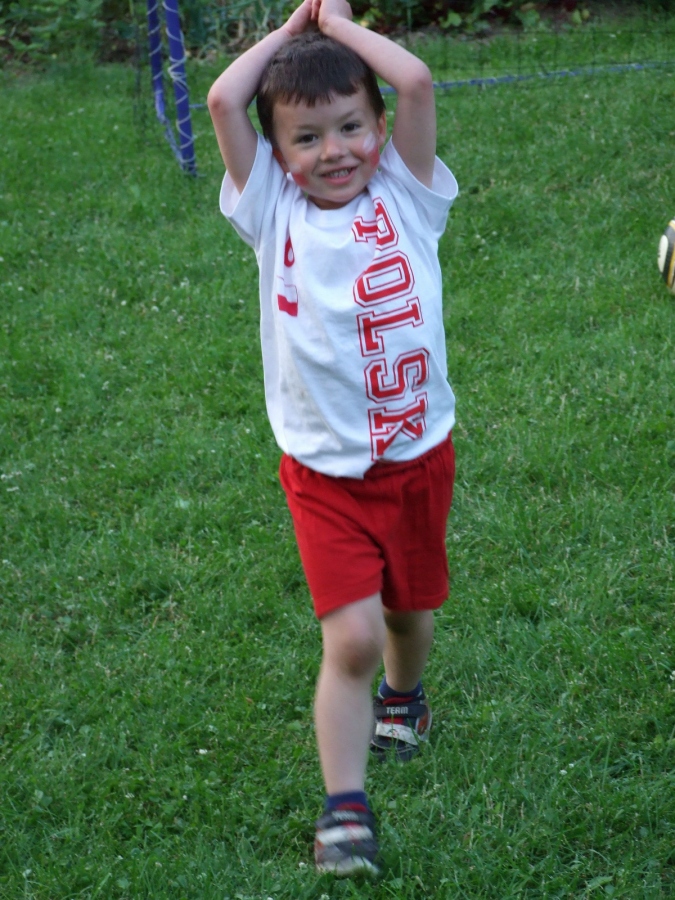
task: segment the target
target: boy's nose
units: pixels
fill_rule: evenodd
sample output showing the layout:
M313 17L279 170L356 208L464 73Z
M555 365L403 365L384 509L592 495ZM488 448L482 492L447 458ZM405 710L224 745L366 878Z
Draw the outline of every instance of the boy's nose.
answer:
M329 160L339 158L343 153L343 143L337 135L327 135L324 139L322 146L322 159Z

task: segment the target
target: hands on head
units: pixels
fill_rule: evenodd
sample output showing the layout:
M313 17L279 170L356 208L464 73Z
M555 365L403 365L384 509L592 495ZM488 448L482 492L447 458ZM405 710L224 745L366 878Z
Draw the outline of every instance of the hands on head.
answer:
M403 47L384 36L352 22L352 12L348 0L302 0L284 25L272 32L230 64L213 85L209 93L209 107L224 162L238 191L243 190L251 170L257 152L257 135L248 115L248 106L255 95L265 66L286 41L318 27L322 33L350 47L383 80L397 91L397 102L392 134L394 146L412 174L425 185L430 186L432 182L436 142L435 98L431 73L426 65Z
M311 28L318 26L321 31L330 17L335 17L351 20L352 16L351 8L347 0L304 0L291 15L285 24L284 29L293 36L298 35Z
M352 11L348 0L313 0L312 5L312 18L318 23L320 30L328 18L333 16L350 20L352 19Z

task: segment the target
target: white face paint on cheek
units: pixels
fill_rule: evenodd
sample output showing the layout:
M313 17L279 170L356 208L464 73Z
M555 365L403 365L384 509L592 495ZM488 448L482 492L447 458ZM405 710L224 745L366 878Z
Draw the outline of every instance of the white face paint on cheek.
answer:
M374 168L378 168L380 161L380 156L377 138L373 133L369 133L364 139L363 145L363 149L368 158L369 163Z
M287 178L292 179L299 187L303 188L307 186L308 182L306 177L302 173L302 167L299 163L295 162L293 163L286 163L288 169Z
M365 138L363 144L363 148L366 154L371 154L373 150L377 148L377 139L373 133L369 133Z
M297 163L288 164L288 166L290 175L295 182L300 188L304 188L308 185L308 181L306 177L302 172L302 166Z

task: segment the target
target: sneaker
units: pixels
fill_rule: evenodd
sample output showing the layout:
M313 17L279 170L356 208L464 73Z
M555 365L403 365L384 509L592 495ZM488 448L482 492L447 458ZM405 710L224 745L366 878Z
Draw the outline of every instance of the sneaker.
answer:
M314 849L316 868L318 872L344 876L359 872L377 874L379 870L375 863L378 852L376 837L374 815L368 810L362 811L346 808L333 810L324 814L316 823L316 835Z
M393 751L397 760L408 761L419 752L421 743L428 741L432 718L431 710L424 696L413 699L396 697L385 699L379 694L374 698L373 707L375 721L370 746L371 752L383 760L389 750Z

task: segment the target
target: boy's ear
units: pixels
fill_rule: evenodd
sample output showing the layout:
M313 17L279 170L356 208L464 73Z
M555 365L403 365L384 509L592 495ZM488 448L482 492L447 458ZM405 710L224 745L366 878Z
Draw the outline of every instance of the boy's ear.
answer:
M378 146L381 147L385 143L387 136L387 130L386 111L384 111L379 118L377 123L378 139Z
M278 148L273 148L273 155L274 157L280 165L285 174L289 173L289 169L281 152Z

